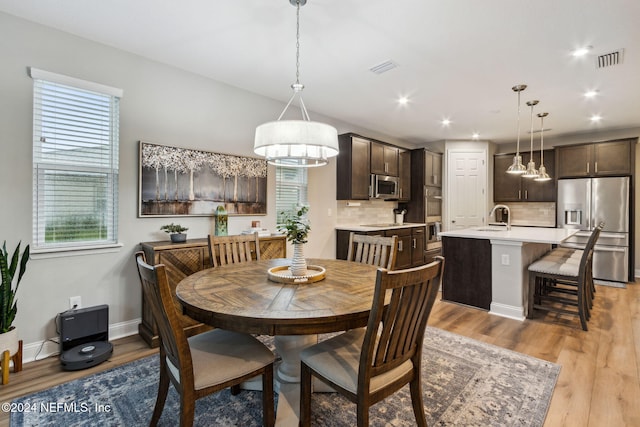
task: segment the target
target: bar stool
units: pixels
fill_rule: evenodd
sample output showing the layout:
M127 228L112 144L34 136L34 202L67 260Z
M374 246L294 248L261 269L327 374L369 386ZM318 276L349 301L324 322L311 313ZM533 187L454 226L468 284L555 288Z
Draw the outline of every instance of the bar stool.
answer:
M573 250L569 248L557 248L551 251L529 266L529 296L527 317L532 318L534 309L579 316L583 331L588 330L587 323L592 305L593 293L592 261L594 246L605 223L601 222L594 230L589 238L584 250ZM576 310L570 309L575 306Z

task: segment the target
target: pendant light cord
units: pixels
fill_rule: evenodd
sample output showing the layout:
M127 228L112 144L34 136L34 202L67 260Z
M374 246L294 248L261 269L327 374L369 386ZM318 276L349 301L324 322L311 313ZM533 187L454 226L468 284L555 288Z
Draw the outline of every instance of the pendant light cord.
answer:
M300 64L299 60L300 54L300 40L299 42L300 36L300 1L298 0L296 3L296 85L299 85L299 68Z
M533 133L533 127L534 129L533 122L533 114L534 106L537 104L532 104L531 107L531 125L530 136L531 134L530 143L530 161L533 161L533 138L534 140Z
M296 81L291 86L293 93L277 120L281 120L287 110L296 96L298 96L300 101L300 107L303 120L310 121L310 117L302 98L302 90L304 89L304 85L299 82L300 54L300 0L296 0Z
M521 92L519 89L518 94L518 107L517 126L517 156L521 155L520 154L519 152L520 136L520 117L521 107L520 96Z
M544 165L543 154L544 149L543 140L544 121L544 115L540 117L541 119L541 154L541 165Z

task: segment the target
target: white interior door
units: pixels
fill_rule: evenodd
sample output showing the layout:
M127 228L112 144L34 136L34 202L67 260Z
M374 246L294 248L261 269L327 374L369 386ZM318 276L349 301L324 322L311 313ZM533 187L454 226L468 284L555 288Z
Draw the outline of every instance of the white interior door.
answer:
M448 210L447 208L448 230L460 229L483 225L486 212L486 188L487 182L486 151L452 151L448 152L447 173L448 181L447 190Z

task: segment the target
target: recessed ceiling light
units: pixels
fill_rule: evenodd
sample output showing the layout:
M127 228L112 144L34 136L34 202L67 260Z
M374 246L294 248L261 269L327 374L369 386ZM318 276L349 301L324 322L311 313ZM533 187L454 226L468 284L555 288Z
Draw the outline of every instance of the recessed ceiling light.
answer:
M589 90L585 92L584 95L587 98L594 98L597 94L598 96L599 91L597 90Z
M588 54L593 48L592 46L583 46L585 47L581 47L577 48L571 52L571 55L575 57L582 57Z
M451 120L447 118L441 120L441 124L446 127L447 127L451 124Z
M601 121L603 117L598 114L595 114L591 116L590 120L592 123L596 123Z
M475 132L472 135L472 139L476 140L479 139L480 136L479 133Z
M407 105L409 101L409 99L405 96L401 96L398 100L397 102L401 105Z

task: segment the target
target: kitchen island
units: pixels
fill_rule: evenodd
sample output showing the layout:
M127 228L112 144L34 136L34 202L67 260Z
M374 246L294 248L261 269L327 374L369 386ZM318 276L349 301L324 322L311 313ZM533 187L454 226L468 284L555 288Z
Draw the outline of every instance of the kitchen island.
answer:
M501 226L490 226L455 230L439 233L443 240L443 252L446 262L443 280L443 299L481 308L488 309L490 313L505 317L521 320L526 318L528 291L528 265L551 249L552 245L561 243L576 233L576 230L553 228L531 227L513 227L509 230Z

